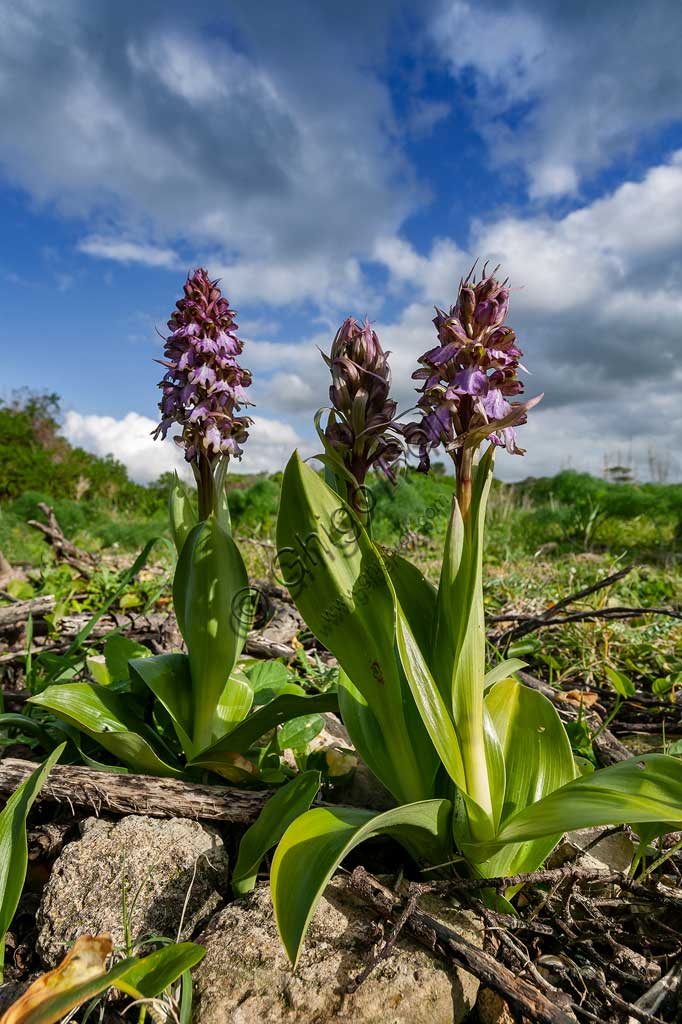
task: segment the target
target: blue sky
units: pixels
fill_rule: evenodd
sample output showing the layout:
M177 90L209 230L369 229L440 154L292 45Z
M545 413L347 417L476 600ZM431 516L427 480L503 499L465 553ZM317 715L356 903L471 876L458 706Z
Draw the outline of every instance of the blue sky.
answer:
M174 447L149 441L157 406L159 339L188 269L202 264L221 278L245 339L244 363L254 372L255 424L242 467L250 471L279 468L295 444L313 454L312 415L325 401L328 379L316 346L326 348L345 315L369 315L392 358L396 394L405 409L415 400L410 376L418 356L433 343L432 306L453 303L459 279L477 256L502 263L515 288L509 315L525 353L527 395L546 392L523 431L524 459L502 455L498 473L508 479L553 472L567 465L600 473L605 457L632 460L644 476L653 449L673 480L682 478L680 327L682 310L682 67L671 41L682 33L682 8L676 2L517 0L348 3L291 1L286 4L200 0L196 4L25 0L0 0L0 297L3 304L1 397L24 385L62 395L65 435L99 454L111 451L142 481L177 464Z

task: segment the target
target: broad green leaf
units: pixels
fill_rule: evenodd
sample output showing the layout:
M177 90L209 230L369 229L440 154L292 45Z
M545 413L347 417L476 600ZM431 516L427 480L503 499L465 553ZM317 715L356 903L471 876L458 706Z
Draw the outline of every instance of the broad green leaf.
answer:
M148 648L120 634L112 634L106 639L104 647L104 659L111 680L115 682L129 679L128 664L129 660L136 659L151 658L151 653Z
M459 789L466 791L466 780L460 746L450 714L430 673L423 656L400 609L397 616L397 645L401 660L414 700L434 746L446 770Z
M487 672L484 679L484 686L487 691L492 686L498 682L510 678L513 674L527 666L527 663L517 658L512 658L500 662Z
M105 959L88 951L87 946L101 945L101 940L84 935L76 943L73 949L55 970L37 979L21 998L8 1010L5 1018L6 1024L54 1024L62 1019L73 1009L114 987L136 1000L155 998L200 961L205 953L204 948L193 943L171 944L155 951L145 958L126 958L107 971L98 969Z
M65 721L57 719L52 723L52 727L55 731L64 735L71 743L75 749L83 764L96 770L122 774L128 774L130 770L126 767L104 763L95 759L85 752L80 731L76 727Z
M254 701L254 694L248 679L234 672L230 677L216 708L212 728L212 739L218 740L230 732L247 717Z
M276 792L265 805L255 822L244 834L240 842L237 860L231 882L233 891L237 896L245 894L254 888L260 864L267 851L277 844L290 824L309 808L319 789L321 776L317 771L306 771L298 775Z
M625 699L627 699L635 695L636 691L635 683L625 674L606 665L605 670L607 675L618 695Z
M68 683L49 686L39 694L29 698L29 702L47 709L84 732L133 770L159 776L176 776L181 774L179 769L163 761L156 749L163 749L160 738L145 722L128 712L126 697L111 692L108 688L89 683ZM172 760L172 754L168 750L168 755Z
M303 697L306 693L303 687L293 681L295 678L281 661L262 661L245 671L254 693L253 703L257 705L265 704L282 694L295 694Z
M178 739L186 755L191 757L192 747L193 714L191 677L188 656L184 654L174 653L131 659L127 665L131 678L136 677L145 684L170 715Z
M324 719L318 714L292 719L282 726L278 733L277 741L280 751L289 749L298 750L302 749L324 729Z
M66 744L61 744L47 758L11 795L0 814L0 950L4 951L5 936L14 916L24 884L28 860L26 829L27 816L49 773L63 752ZM0 953L0 982L2 977L3 953Z
M331 651L378 721L394 770L381 780L404 803L430 794L436 763L433 748L411 705L395 652L395 598L380 556L353 511L294 453L284 473L277 530L279 561L292 597L308 626ZM408 728L405 715L413 716L412 728ZM417 731L422 737L415 743Z
M211 768L218 771L228 755L236 753L244 753L259 739L269 731L289 720L307 714L330 711L338 711L338 700L336 694L327 693L311 696L283 695L261 707L250 715L229 734L216 743L197 754L190 762L192 766Z
M450 826L451 803L445 800L429 800L401 806L379 814L354 808L315 808L298 817L289 827L278 845L271 867L271 889L276 921L283 944L292 963L296 965L304 937L316 906L335 870L347 854L361 842L379 834L390 834L409 849L445 848Z
M473 860L480 860L494 852L495 846L512 842L525 842L596 825L608 825L668 822L677 826L682 822L682 764L678 759L661 754L648 754L621 762L575 779L516 814L506 821L487 853L484 845L463 852Z
M232 538L218 523L214 515L194 528L186 539L179 557L173 587L174 604L180 629L187 645L190 663L194 709L192 741L198 750L211 742L214 715L245 641L251 618L245 611L250 594L247 574L242 557Z
M171 533L178 555L180 554L186 540L190 533L197 523L196 501L189 486L179 478L176 471L169 490L168 508Z
M409 625L410 630L428 664L433 647L433 638L436 616L437 588L421 573L419 569L396 552L387 552L384 561L400 606Z
M259 661L244 671L255 694L264 689L272 689L277 690L291 682L291 674L282 661L278 660L271 661Z
M398 779L391 786L387 783L400 770L392 761L379 722L360 692L341 668L339 672L338 699L341 716L355 747L362 755L364 761L375 776L392 792L399 788Z
M511 679L505 679L496 683L487 694L485 705L501 747L505 768L505 784L501 819L502 826L517 813L575 778L576 773L570 744L564 728L553 705L542 694ZM559 829L557 834L521 844L506 846L483 865L477 866L483 875L508 875L535 870L543 861L558 841L563 829Z

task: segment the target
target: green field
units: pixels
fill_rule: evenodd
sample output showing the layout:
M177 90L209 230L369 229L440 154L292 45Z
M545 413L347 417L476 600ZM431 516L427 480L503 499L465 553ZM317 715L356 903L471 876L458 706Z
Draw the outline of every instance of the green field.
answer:
M586 599L571 610L622 606L679 608L682 603L682 484L612 484L588 475L565 471L553 476L512 485L494 482L487 519L485 598L489 616L516 613L540 614L561 599L625 567L635 566L624 579ZM130 482L122 465L72 448L58 435L58 406L52 396L25 396L0 408L2 459L0 463L0 550L11 565L25 565L29 579L11 584L1 602L53 593L58 597L57 615L96 609L118 586L119 573L149 539L167 537L166 478L146 487ZM682 677L682 630L679 620L657 614L626 620L575 622L532 633L514 649L550 682L575 682L576 686L608 686L607 667L623 671L644 689L673 694ZM424 476L408 469L393 487L383 478L371 482L372 525L375 538L384 545L408 551L427 576L436 577L454 481L443 472ZM232 473L228 482L232 521L253 579L277 576L273 545L281 475L250 477ZM67 537L86 550L101 554L99 567L86 587L75 571L55 560L52 548L28 520L41 517L40 502L51 504ZM174 555L163 539L153 549L154 570L145 569L119 599L121 608L142 611L167 606Z

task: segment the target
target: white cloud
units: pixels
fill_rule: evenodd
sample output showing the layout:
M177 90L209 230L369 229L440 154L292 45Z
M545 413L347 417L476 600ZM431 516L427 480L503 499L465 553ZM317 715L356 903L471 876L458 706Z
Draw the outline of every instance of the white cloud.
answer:
M682 161L677 153L668 163L651 169L641 181L627 182L608 195L561 218L511 216L475 225L466 252L450 239L437 239L427 256L418 252L405 239L383 238L375 247L375 258L389 270L391 291L411 299L392 323L379 318L375 325L385 349L390 349L395 395L403 408L413 405L416 395L410 376L420 355L436 342L431 322L434 304L448 307L456 296L459 280L479 253L512 274L513 293L509 321L516 329L532 375L525 380L529 396L545 391L546 398L523 429L524 460L501 456L497 464L503 477L552 472L570 458L574 466L600 472L604 453L633 444L636 461L645 465L650 446L666 450L682 447L682 423L678 410L682 273L679 226L682 222ZM270 389L265 394L269 408L313 411L325 402L328 375L312 340L298 345L254 342L254 365L272 374ZM682 476L679 460L673 472ZM328 348L329 338L317 342Z
M488 0L483 17L475 3L464 0L441 0L441 10L432 27L433 38L458 83L466 76L475 83L473 122L489 144L493 160L521 163L528 176L533 197L544 197L576 193L582 179L634 150L639 141L682 118L682 69L675 46L670 43L682 33L682 7L671 0L655 0L625 7L621 0L605 0L598 4L568 3L564 0L517 0Z
M80 244L83 252L99 257L164 267L177 265L174 248L180 238L200 261L228 267L235 295L272 304L301 303L342 304L363 288L359 260L370 253L376 236L394 233L415 202L417 194L393 118L391 98L374 59L388 33L393 1L378 2L358 20L354 8L328 6L322 18L311 18L309 4L296 0L275 11L248 4L217 5L211 0L199 0L189 8L177 0L161 5L122 0L113 7L66 0L57 8L46 0L17 5L1 1L4 30L0 39L0 165L7 178L42 204L54 205L64 215L108 226Z
M192 480L191 471L184 459L182 452L169 437L165 442L155 441L151 435L157 424L154 420L131 411L119 419L109 416L85 415L70 409L65 415L62 432L70 443L102 457L111 455L125 466L134 481L145 484L157 479L162 473L175 470L187 479ZM286 422L255 415L254 420L241 462L233 462L234 472L257 473L281 469L294 448L298 447L305 456L312 454L312 448L306 440L300 437L292 426Z
M188 468L180 451L172 441L154 441L151 435L157 425L156 421L131 411L120 419L108 416L84 415L74 410L68 410L65 415L62 432L70 443L101 457L111 455L125 465L132 479L141 483L151 482L165 472L176 470L187 477Z
M170 269L178 267L181 263L177 254L172 248L149 245L118 238L93 235L85 238L79 242L78 249L85 254L96 257L124 263L137 263L152 267L161 267Z

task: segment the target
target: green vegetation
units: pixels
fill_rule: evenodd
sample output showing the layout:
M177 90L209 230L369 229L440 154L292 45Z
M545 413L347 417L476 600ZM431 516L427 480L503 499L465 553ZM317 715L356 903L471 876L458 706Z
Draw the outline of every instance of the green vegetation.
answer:
M682 603L682 484L613 483L566 470L552 477L508 485L494 480L488 506L484 584L487 615L513 610L537 613L566 596L631 563L637 566L626 578L596 595L585 605L678 606ZM0 550L12 565L28 564L30 580L8 585L13 597L24 598L50 593L58 596L54 625L60 615L95 610L117 590L120 571L152 537L170 537L166 512L170 474L145 487L130 482L121 464L74 449L58 434L57 396L22 393L0 407ZM673 620L651 616L628 621L570 623L534 634L523 641L519 653L546 679L608 686L607 667L620 668L645 687L669 693L682 675L682 628ZM420 474L408 469L393 488L382 476L370 478L373 532L379 543L405 552L434 581L439 573L439 545L444 535L455 482L449 473ZM273 572L273 542L282 474L258 477L229 473L229 503L236 537L241 541L250 576L264 578ZM120 597L118 608L143 612L166 607L169 601L170 545L157 544L152 555L157 565L143 569ZM101 554L102 560L87 585L69 565L57 564L47 540L26 521L43 518L38 503L50 503L67 537L80 547Z

